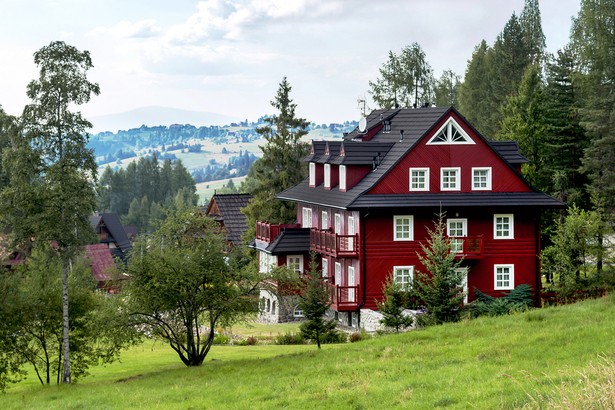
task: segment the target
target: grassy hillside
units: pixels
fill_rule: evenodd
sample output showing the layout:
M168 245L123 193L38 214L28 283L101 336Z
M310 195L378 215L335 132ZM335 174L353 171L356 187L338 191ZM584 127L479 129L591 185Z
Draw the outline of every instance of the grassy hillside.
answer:
M543 408L544 402L558 396L561 390L584 400L580 405L563 408L590 408L596 399L581 390L585 373L591 386L605 374L602 364L607 363L611 378L615 375L615 296L557 308L548 308L501 318L486 318L343 345L326 345L320 352L313 346L214 346L203 367L186 369L167 347L157 344L144 344L124 354L122 362L94 370L91 376L77 385L46 388L38 386L31 380L10 388L0 399L0 408L59 409L76 408L223 409L374 409L397 408L423 409L444 408L452 409ZM611 380L610 393L615 401L615 388Z

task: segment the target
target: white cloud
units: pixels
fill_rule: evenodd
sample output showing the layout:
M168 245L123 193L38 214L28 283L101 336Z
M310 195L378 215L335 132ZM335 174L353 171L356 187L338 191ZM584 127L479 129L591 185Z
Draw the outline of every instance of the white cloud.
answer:
M92 30L89 34L93 36L101 36L110 35L116 38L145 38L154 37L160 34L162 31L161 27L157 25L156 20L151 19L133 22L127 21L122 21L110 27L98 27Z

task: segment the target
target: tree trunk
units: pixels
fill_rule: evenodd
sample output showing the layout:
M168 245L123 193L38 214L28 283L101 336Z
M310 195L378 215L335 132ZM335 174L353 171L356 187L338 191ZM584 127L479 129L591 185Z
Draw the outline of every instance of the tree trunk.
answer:
M63 307L63 354L64 358L62 382L69 385L71 382L70 356L69 335L69 297L68 293L69 272L71 263L69 258L68 262L68 266L63 262L62 277L62 281L63 293L62 297Z

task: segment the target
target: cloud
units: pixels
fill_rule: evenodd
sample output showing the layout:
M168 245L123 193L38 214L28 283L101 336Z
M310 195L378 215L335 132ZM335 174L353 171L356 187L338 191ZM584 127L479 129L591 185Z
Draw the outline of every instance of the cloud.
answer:
M117 38L132 38L136 39L143 38L148 38L158 36L162 31L161 27L158 26L155 20L150 19L133 22L122 21L110 27L97 27L89 33L94 36L103 36L110 35Z

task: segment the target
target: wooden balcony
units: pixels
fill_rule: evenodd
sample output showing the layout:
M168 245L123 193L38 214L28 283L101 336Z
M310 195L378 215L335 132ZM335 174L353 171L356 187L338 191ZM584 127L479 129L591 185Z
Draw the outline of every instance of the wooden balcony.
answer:
M266 222L256 221L256 239L269 243L275 240L280 234L283 229L288 228L298 228L301 226L298 224L273 224Z
M350 311L357 310L359 306L360 294L360 288L358 285L352 286L344 286L332 285L331 294L332 308L338 311Z
M358 246L358 235L342 235L333 233L327 230L321 230L313 227L310 231L310 250L327 256L340 257L359 257Z
M484 245L482 236L468 236L464 237L450 237L451 248L451 252L456 253L458 258L471 259L478 259L483 258L484 252Z

